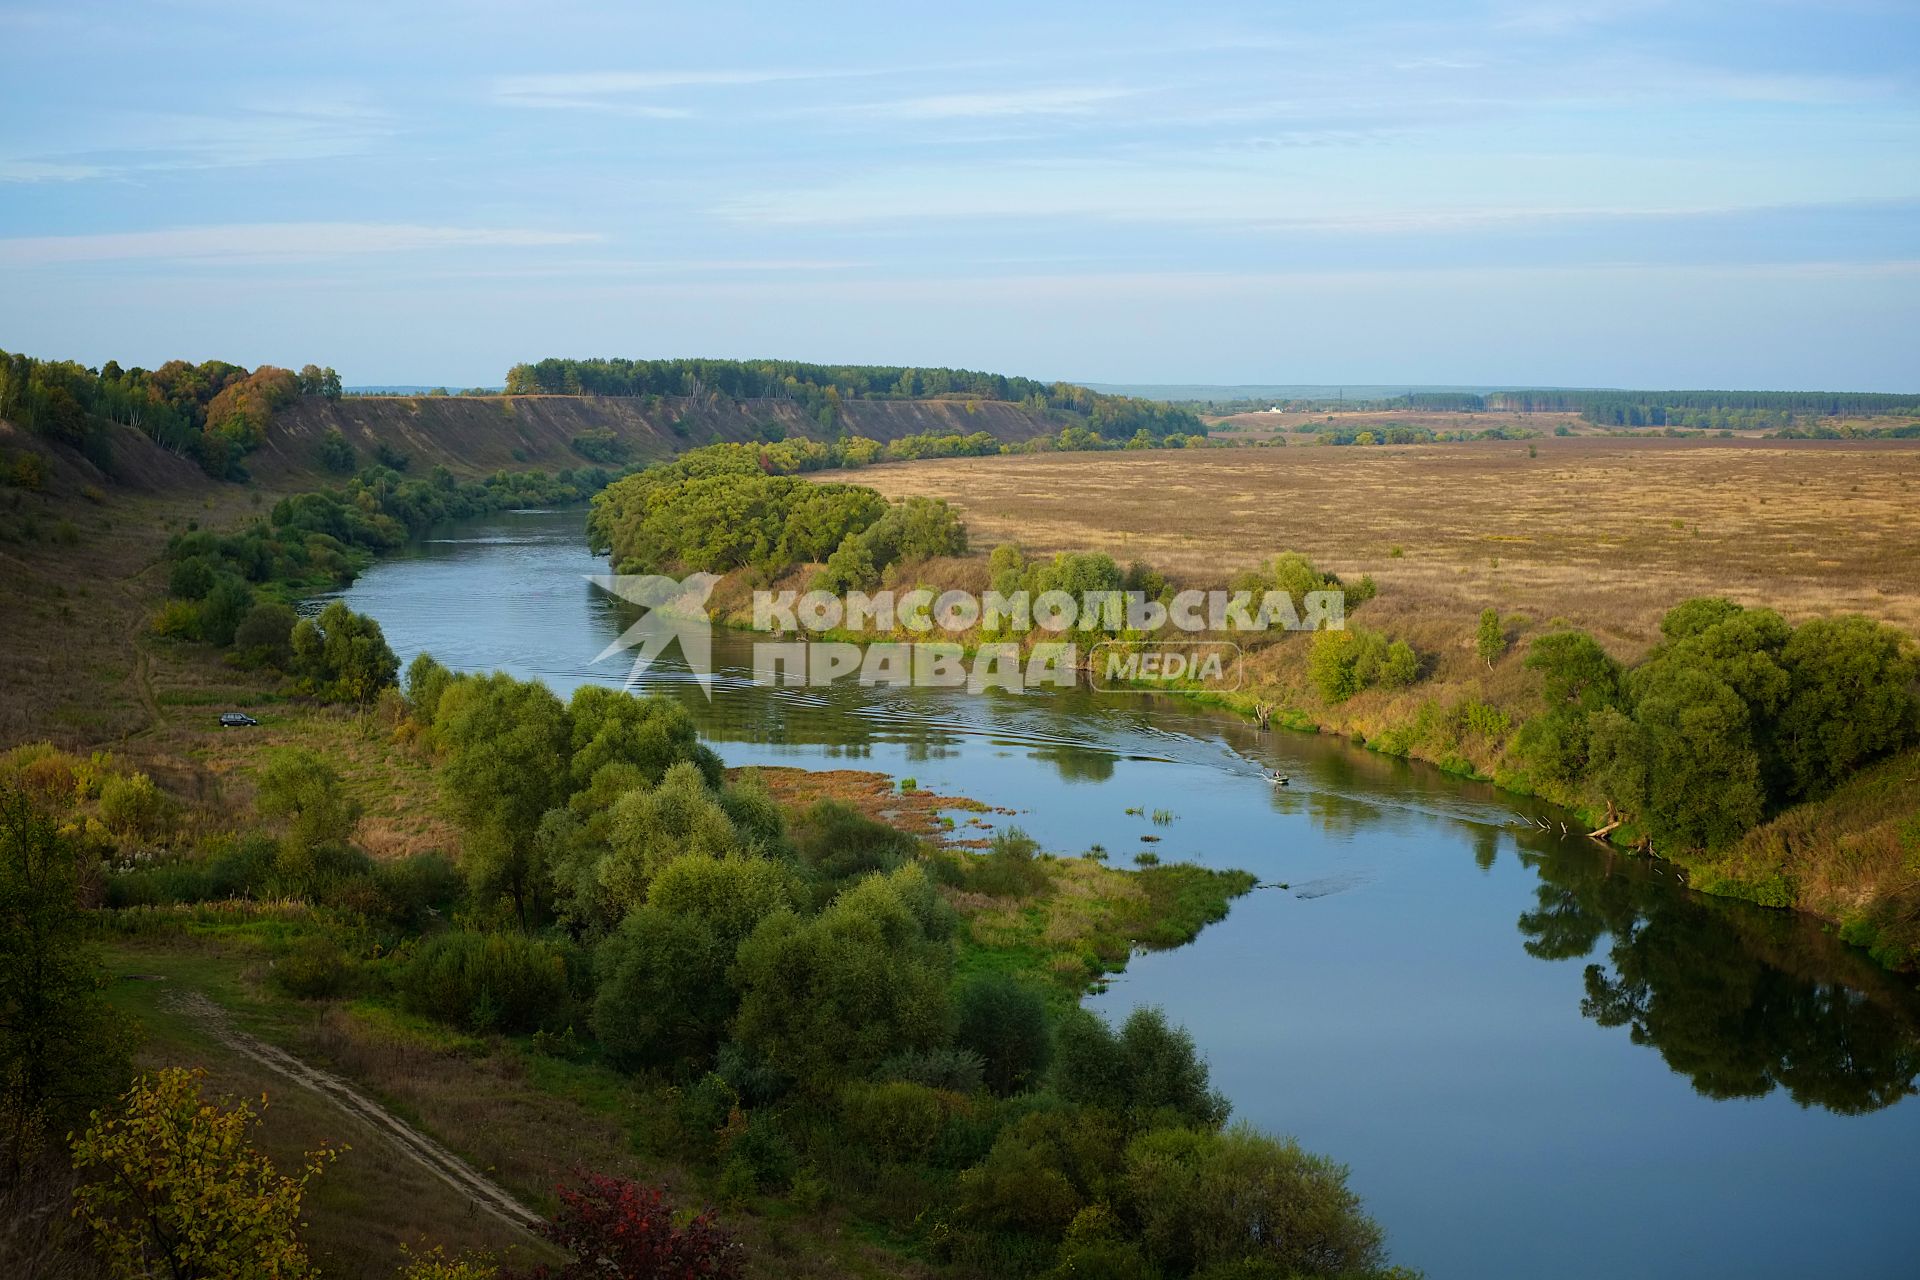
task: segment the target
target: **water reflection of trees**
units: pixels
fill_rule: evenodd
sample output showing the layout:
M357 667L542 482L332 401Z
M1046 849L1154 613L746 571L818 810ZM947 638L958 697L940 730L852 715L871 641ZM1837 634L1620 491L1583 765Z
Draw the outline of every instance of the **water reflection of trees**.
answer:
M1116 756L1109 751L1069 744L1061 744L1037 749L1030 752L1030 758L1052 764L1063 781L1070 783L1090 782L1099 783L1107 781L1114 775Z
M1539 874L1538 905L1518 919L1528 953L1546 960L1581 959L1605 945L1604 961L1587 965L1581 1011L1604 1027L1627 1027L1634 1043L1655 1047L1673 1070L1688 1077L1699 1092L1713 1098L1758 1098L1782 1087L1799 1103L1850 1115L1875 1111L1912 1094L1920 1066L1920 1020L1912 997L1900 983L1825 935L1808 919L1679 892L1639 865L1597 850L1542 845L1521 855Z

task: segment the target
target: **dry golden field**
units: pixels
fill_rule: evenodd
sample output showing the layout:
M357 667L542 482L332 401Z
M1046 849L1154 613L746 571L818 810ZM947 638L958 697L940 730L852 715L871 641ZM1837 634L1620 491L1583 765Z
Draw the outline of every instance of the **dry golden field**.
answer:
M893 497L922 494L946 498L963 511L978 549L1016 539L1036 551L1101 550L1124 562L1142 558L1193 585L1221 584L1232 572L1280 550L1299 550L1342 575L1373 574L1396 614L1415 609L1469 619L1487 605L1545 622L1558 618L1592 629L1627 654L1651 641L1661 612L1679 599L1712 593L1778 609L1790 618L1856 610L1920 635L1920 442L1862 442L1636 439L1588 436L1516 442L1384 447L1302 447L1038 455L938 460L871 467L855 478Z
M1479 412L1475 413L1375 410L1345 410L1335 413L1289 411L1280 413L1259 410L1229 415L1201 414L1212 438L1231 440L1265 440L1279 433L1310 432L1329 425L1362 430L1399 426L1425 427L1435 432L1477 432L1498 427L1543 432L1564 424L1579 433L1597 433L1600 429L1584 422L1574 413Z

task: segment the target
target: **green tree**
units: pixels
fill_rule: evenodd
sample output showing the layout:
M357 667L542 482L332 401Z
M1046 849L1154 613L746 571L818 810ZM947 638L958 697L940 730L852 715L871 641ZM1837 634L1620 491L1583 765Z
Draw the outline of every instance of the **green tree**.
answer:
M431 728L434 722L441 696L449 683L456 679L455 675L426 652L421 652L408 664L405 680L405 693L412 718L423 727Z
M1351 630L1324 630L1315 633L1312 638L1308 665L1310 678L1324 700L1330 703L1343 702L1360 692L1362 685L1356 670L1359 646L1358 634Z
M1894 629L1857 615L1809 621L1797 628L1781 652L1780 661L1788 676L1788 692L1775 735L1784 766L1788 796L1798 800L1821 795L1868 761L1909 744L1915 738L1917 709L1914 684L1920 665L1913 643Z
M540 862L536 834L544 814L565 799L570 728L564 705L543 685L498 674L454 680L441 694L433 733L445 756L441 770L442 793L464 837L465 864L474 892L486 898L506 895L524 929L543 913L548 895L548 874Z
M692 763L707 786L719 787L724 773L720 758L701 742L692 716L680 703L665 697L636 697L621 690L590 684L578 688L569 700L570 746L569 773L573 788L585 787L602 767L617 762L635 766L646 785L658 785L674 765Z
M253 592L244 580L228 573L221 576L202 602L199 618L201 640L218 647L225 647L233 643L240 625L253 605Z
M864 1074L894 1053L933 1049L949 1036L947 911L918 865L864 879L842 893L815 919L784 910L765 918L739 950L736 973L743 992L734 1035L778 1067L821 1091L850 1074Z
M292 659L291 635L299 620L293 608L276 601L264 601L254 605L240 622L233 635L233 647L248 663L282 668Z
M352 446L337 428L331 428L321 438L317 450L320 461L327 470L339 474L349 474L355 469L356 457Z
M719 1042L735 1001L726 979L730 958L712 929L700 921L678 917L661 909L643 907L630 913L600 945L595 954L596 987L591 1021L595 1037L617 1064L628 1068L663 1067L708 1060Z
M130 1073L124 1043L103 997L106 975L89 944L79 901L79 851L58 831L54 818L21 791L0 788L0 1123L5 1125L0 1182L11 1178L91 1109L123 1087Z
M1476 653L1490 671L1495 663L1507 651L1507 639L1497 609L1489 607L1483 610L1479 619L1476 641Z
M1052 1057L1052 1042L1045 1001L1038 993L1007 974L994 972L976 976L959 985L954 1001L957 1018L956 1044L979 1055L984 1064L984 1079L988 1086L1003 1097L1017 1093L1041 1079Z
M1639 813L1655 837L1689 847L1717 848L1728 844L1760 820L1766 809L1766 794L1752 714L1736 689L1709 671L1683 665L1663 668L1641 682L1633 716L1642 757L1640 795L1609 795L1622 808ZM1625 762L1603 765L1603 777L1619 778Z
M213 588L217 580L218 568L216 561L204 556L195 556L176 561L169 572L168 594L179 599L202 600Z
M307 692L324 700L369 703L382 689L394 684L399 664L376 621L353 612L338 600L327 605L315 619L302 619L289 636L294 670Z
M1075 1007L1059 1023L1053 1066L1054 1089L1066 1100L1133 1117L1144 1125L1163 1113L1185 1123L1209 1128L1223 1123L1230 1109L1225 1097L1211 1087L1208 1070L1187 1031L1170 1026L1158 1008L1136 1008L1117 1034L1103 1019L1089 1011Z
M287 828L282 843L281 865L298 875L312 872L317 849L349 840L362 815L362 806L348 794L340 776L322 757L310 751L294 748L273 753L260 776L256 806L265 817L286 819Z
M1615 706L1621 699L1621 668L1587 633L1566 630L1534 638L1523 664L1526 669L1542 673L1546 711L1525 721L1515 738L1515 749L1537 781L1556 787L1577 787L1587 777L1590 765L1591 719L1598 710Z
M1701 597L1688 600L1667 611L1660 624L1661 631L1668 641L1681 641L1742 613L1743 607L1723 597Z
M1542 674L1546 699L1550 707L1569 706L1584 714L1606 706L1616 705L1620 698L1621 667L1587 633L1576 631L1563 631L1537 637L1532 642L1524 667Z
M147 839L158 836L168 825L175 809L172 802L145 773L135 772L130 774L109 774L100 782L100 811L102 821L115 832L137 839Z
M857 534L849 533L826 560L822 570L814 577L812 589L841 594L856 590L868 590L878 585L880 574L867 543Z
M1384 1232L1362 1212L1358 1196L1346 1186L1347 1168L1241 1125L1226 1131L1167 1129L1137 1137L1127 1150L1127 1198L1140 1217L1142 1238L1148 1257L1172 1274L1214 1273L1209 1268L1243 1266L1227 1275L1355 1278L1385 1274Z
M1389 689L1405 687L1415 682L1419 675L1419 659L1417 654L1406 641L1397 639L1389 643L1378 664L1375 681L1379 687Z

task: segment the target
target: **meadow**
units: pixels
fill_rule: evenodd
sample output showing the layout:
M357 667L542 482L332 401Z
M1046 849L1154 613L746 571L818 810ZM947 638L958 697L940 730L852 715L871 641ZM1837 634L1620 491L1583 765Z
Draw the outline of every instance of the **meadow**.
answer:
M1299 551L1346 578L1370 573L1381 586L1375 613L1423 613L1468 622L1485 606L1591 629L1624 658L1652 643L1663 610L1688 597L1718 594L1794 617L1854 611L1920 634L1920 443L1642 439L1590 436L1438 445L1268 448L1006 456L889 464L862 471L859 482L894 498L916 495L944 498L962 513L976 549L1016 540L1032 551L1101 550L1123 563L1139 558L1192 585L1220 585L1234 572L1283 550Z

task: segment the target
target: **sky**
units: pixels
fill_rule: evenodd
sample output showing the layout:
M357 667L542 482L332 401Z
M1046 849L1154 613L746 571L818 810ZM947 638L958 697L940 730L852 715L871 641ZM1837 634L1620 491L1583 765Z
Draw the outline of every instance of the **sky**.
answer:
M1920 390L1920 3L1856 0L1195 3L739 4L431 3L0 0L0 349L150 367L172 357L336 366L348 384L499 385L511 363L554 355L777 357L836 362L956 366L1105 383L1361 383Z

